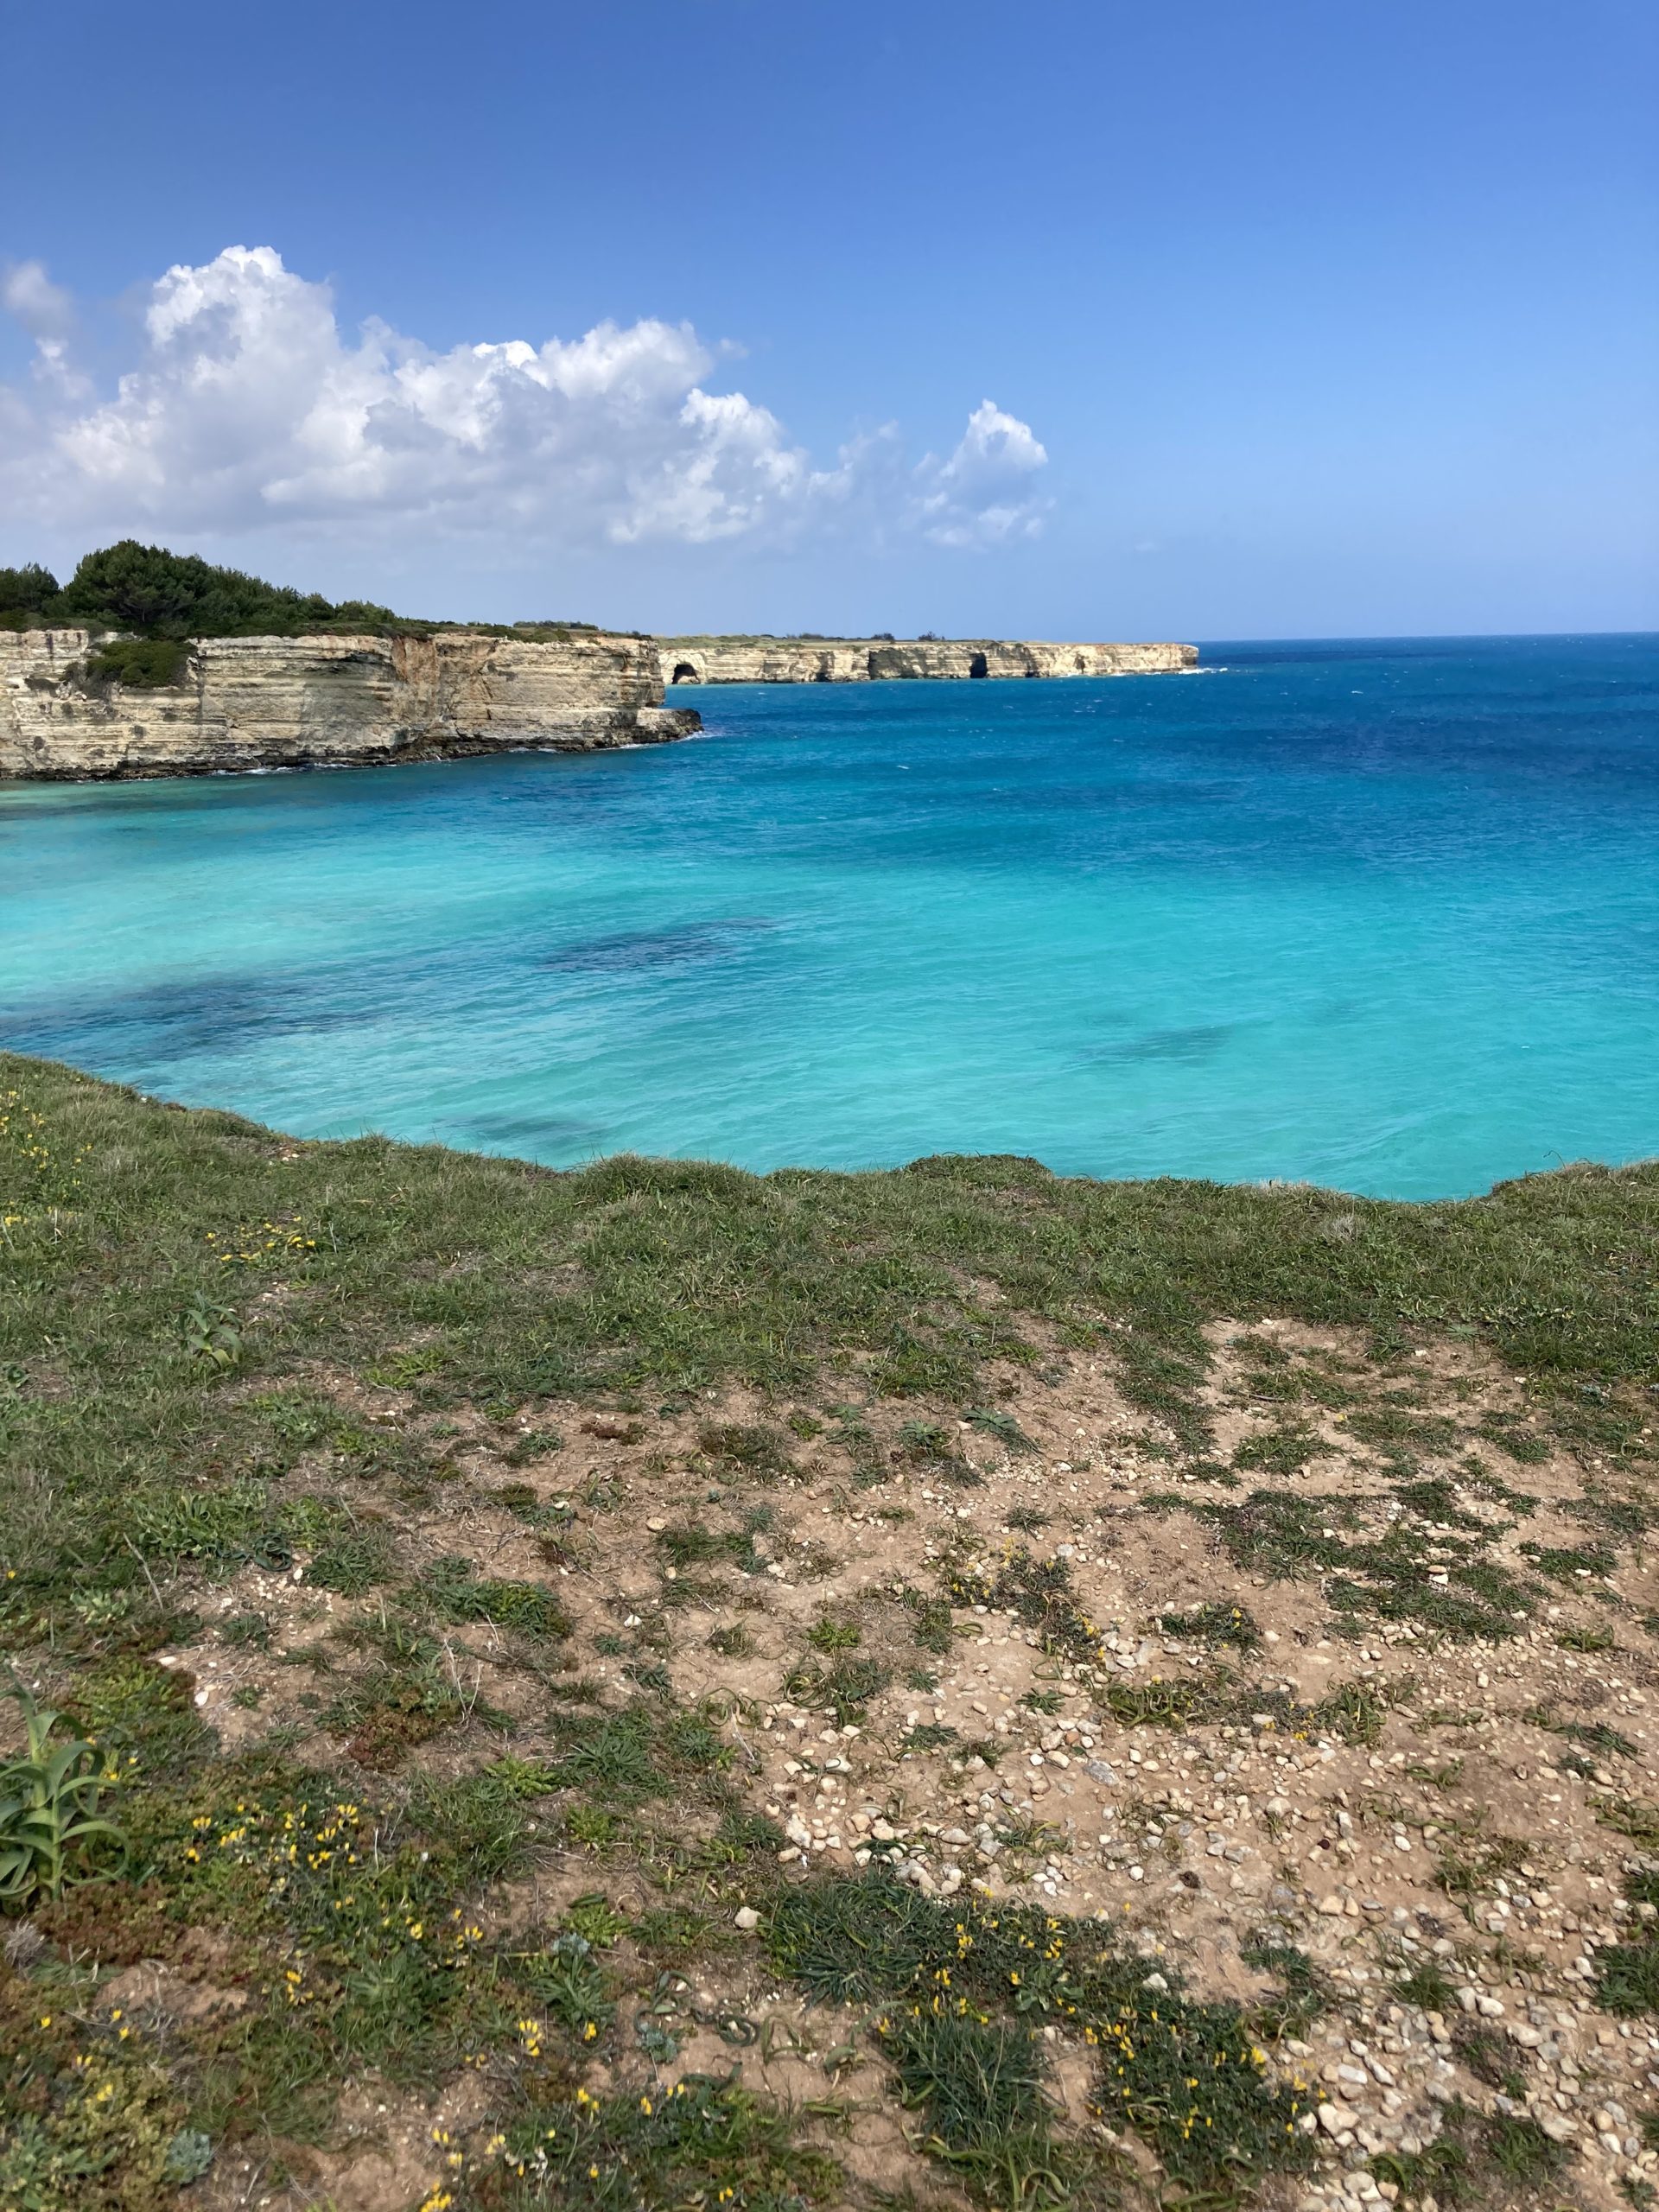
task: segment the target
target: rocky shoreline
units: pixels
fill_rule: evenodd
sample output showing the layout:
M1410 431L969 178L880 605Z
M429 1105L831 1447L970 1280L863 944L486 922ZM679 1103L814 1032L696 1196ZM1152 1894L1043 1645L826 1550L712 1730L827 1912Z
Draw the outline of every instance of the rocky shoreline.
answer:
M367 766L518 749L588 750L673 741L702 727L696 709L664 705L666 689L692 684L1039 677L1177 672L1197 665L1197 646L1177 644L1058 644L984 640L662 639L577 630L554 639L456 629L424 635L329 634L197 639L184 647L173 680L137 685L98 674L101 632L63 627L0 632L0 778L73 782L328 766Z

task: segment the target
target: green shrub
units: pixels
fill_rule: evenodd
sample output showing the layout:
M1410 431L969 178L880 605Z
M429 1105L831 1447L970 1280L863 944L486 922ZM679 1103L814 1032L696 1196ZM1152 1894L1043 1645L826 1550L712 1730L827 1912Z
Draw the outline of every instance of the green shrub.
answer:
M130 689L156 689L175 685L184 670L187 656L183 645L173 639L125 636L108 639L89 656L86 664L86 677L93 683L118 683Z

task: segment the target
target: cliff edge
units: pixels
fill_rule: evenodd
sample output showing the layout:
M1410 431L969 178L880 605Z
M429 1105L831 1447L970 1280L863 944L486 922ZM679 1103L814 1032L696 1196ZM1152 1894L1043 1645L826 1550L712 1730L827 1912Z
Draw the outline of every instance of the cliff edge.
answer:
M97 676L98 634L89 630L60 628L0 632L0 777L80 780L328 765L365 765L521 748L589 749L668 741L701 726L695 709L665 709L658 650L652 639L587 632L556 641L524 641L463 631L424 636L261 636L194 640L184 651L175 682L137 688Z
M1197 666L1197 645L1178 643L1054 643L1038 641L728 637L684 637L658 639L663 670L670 684L751 683L838 683L914 679L1102 677L1131 674L1178 672Z

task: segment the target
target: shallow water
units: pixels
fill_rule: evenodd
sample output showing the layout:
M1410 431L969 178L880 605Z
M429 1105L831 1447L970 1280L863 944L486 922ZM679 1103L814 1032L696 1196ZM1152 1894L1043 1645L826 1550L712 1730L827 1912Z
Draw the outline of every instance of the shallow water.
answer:
M225 1105L308 1135L383 1131L569 1164L617 1149L720 1157L750 1166L891 1165L931 1151L1018 1151L1069 1173L1301 1179L1395 1197L1461 1193L1573 1157L1620 1160L1659 1153L1659 638L1211 646L1199 675L1092 681L736 688L690 693L709 723L700 741L608 755L517 755L403 769L79 787L0 785L0 1040L191 1103Z

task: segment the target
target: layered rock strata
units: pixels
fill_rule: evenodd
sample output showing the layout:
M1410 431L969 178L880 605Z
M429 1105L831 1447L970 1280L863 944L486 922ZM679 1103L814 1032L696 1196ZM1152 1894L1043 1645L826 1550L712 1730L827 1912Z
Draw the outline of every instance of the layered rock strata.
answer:
M687 638L658 639L664 674L669 683L851 682L935 678L1102 677L1129 674L1177 672L1197 665L1198 647L1180 643L1054 643L1033 641Z
M365 765L527 747L588 749L661 741L690 734L701 721L694 709L666 709L657 646L651 639L588 632L554 641L524 641L460 631L416 638L320 636L198 640L188 646L177 682L159 689L134 689L87 675L99 640L90 632L64 629L0 633L0 777L77 780L328 765Z

